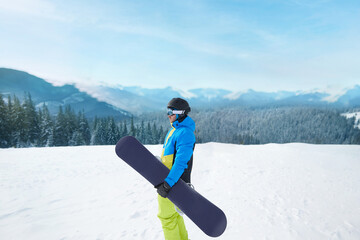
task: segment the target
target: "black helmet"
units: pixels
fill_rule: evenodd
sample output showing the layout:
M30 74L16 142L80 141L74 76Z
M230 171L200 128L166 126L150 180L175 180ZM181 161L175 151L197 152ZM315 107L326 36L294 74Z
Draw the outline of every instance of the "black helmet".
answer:
M174 98L170 100L167 106L169 108L175 109L178 110L185 110L185 113L183 114L187 115L191 110L191 109L187 101L181 98Z

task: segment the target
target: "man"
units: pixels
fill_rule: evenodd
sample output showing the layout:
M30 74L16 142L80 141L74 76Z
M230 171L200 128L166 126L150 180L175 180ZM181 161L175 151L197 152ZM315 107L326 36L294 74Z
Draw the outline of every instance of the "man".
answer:
M166 136L161 157L161 160L164 165L170 169L168 176L164 179L164 182L156 186L158 194L158 199L159 209L158 216L161 222L166 240L188 240L188 235L183 218L176 210L174 205L170 200L166 198L172 187L177 183L180 178L184 180L185 182L190 183L190 177L192 168L193 154L195 143L195 137L194 133L195 129L195 123L187 114L192 110L186 100L179 98L173 98L168 104L168 111L167 113L172 127Z

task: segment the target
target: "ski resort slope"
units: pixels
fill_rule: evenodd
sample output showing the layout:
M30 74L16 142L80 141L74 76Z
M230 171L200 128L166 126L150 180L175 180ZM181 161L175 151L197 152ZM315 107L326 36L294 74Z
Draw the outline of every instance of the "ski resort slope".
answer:
M227 231L217 239L251 239L255 240L266 239L318 239L337 239L356 240L360 239L360 146L340 145L279 144L253 145L247 146L215 143L197 144L195 149L192 181L198 191L225 211L228 219ZM152 239L157 240L163 238L160 222L157 218L157 209L156 190L144 179L115 155L114 146L84 146L74 147L11 149L0 149L0 238L16 240L63 239ZM185 217L190 239L213 239L205 235L189 219ZM160 155L162 145L146 146L154 155Z

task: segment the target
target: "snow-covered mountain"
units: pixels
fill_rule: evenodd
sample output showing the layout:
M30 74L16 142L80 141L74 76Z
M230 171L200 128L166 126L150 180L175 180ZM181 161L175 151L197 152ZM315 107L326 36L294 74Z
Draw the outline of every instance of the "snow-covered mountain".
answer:
M327 240L360 240L360 147L356 145L322 145L298 144L236 145L215 143L197 144L194 154L194 165L192 173L192 181L196 190L222 209L227 216L228 225L223 235L218 238L223 240L246 239L260 240L271 239L302 240L306 239ZM153 186L116 156L113 146L84 146L78 147L0 149L0 239L24 240L71 239L110 239L153 240L164 239L160 222L157 217L157 194ZM184 218L190 239L214 239L207 236L185 216ZM161 154L162 145L148 145L147 148L155 155Z
M351 89L344 91L344 94L334 98L331 94L323 91L304 92L300 91L292 92L288 91L268 92L261 92L250 89L242 92L233 92L223 89L211 89L207 88L197 89L191 89L187 91L176 90L170 87L159 89L149 89L138 87L106 87L102 86L83 89L100 100L134 113L149 112L164 109L170 98L177 97L182 97L188 100L193 108L212 108L228 106L316 106L339 107L360 107L360 86L356 85Z
M70 105L76 112L84 110L85 115L89 117L99 116L99 117L112 115L118 118L125 117L131 115L127 111L109 104L103 101L100 101L83 91L81 91L73 85L55 86L46 81L45 80L29 74L25 72L4 68L0 68L0 93L3 97L15 95L19 98L23 98L25 91L30 93L35 104L40 107L44 104L46 104L51 113L57 113L59 109L59 106Z
M343 95L338 98L337 102L340 104L346 105L349 106L359 106L360 100L360 85L356 85L354 88L350 89Z
M182 96L180 92L176 91L169 87L162 89L147 89L139 87L124 87L120 86L116 87L100 86L87 86L86 88L82 88L82 90L88 92L92 96L101 101L106 102L116 107L121 109L125 109L130 112L135 113L139 113L155 111L161 110L165 108L167 103L170 99L174 97L178 97Z
M127 112L134 114L138 114L146 112L158 111L164 109L168 101L174 97L183 97L190 101L192 108L212 108L228 106L306 106L350 107L360 107L360 85L357 85L352 88L340 91L341 94L334 95L327 92L319 90L310 91L295 91L261 92L250 89L243 91L231 91L223 89L215 89L207 88L191 89L186 91L176 89L169 87L154 89L150 89L133 86L83 86L67 85L60 87L56 87L42 79L36 77L27 73L10 69L0 68L0 93L7 94L15 94L22 96L24 91L30 92L33 98L38 105L45 103L52 109L57 109L59 105L70 104L76 109L84 109L92 116L96 114L100 116L119 114L128 114Z

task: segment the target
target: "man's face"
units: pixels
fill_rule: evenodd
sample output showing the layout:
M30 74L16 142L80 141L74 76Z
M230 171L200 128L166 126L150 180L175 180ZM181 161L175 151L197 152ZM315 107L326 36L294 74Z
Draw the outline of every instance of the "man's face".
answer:
M172 123L176 121L176 114L175 114L168 116L168 117L170 121L170 123Z

